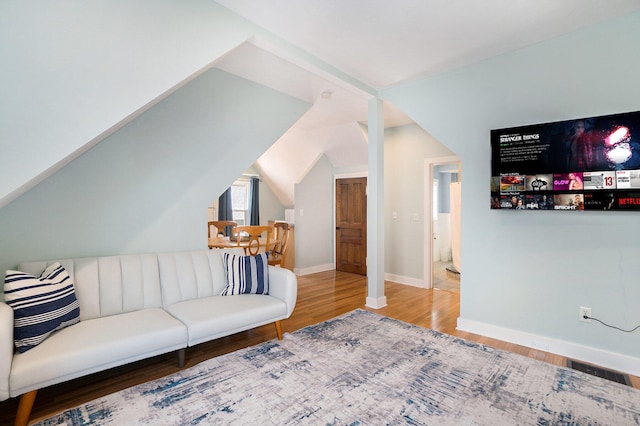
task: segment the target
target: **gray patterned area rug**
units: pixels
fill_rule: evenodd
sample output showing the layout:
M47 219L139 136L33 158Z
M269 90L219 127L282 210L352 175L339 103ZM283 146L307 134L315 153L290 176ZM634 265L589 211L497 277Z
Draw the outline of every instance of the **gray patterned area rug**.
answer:
M212 359L162 379L136 386L93 401L43 421L38 425L157 425L229 424L234 425L381 425L385 424L442 425L640 425L640 391L623 385L454 337L361 310L356 310L348 314L286 335L283 341L275 340Z

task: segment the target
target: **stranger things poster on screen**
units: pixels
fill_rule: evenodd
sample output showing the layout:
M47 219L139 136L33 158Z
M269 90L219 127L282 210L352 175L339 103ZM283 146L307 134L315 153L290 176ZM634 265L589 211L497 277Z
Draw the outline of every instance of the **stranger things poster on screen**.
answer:
M491 131L491 209L582 211L580 210L640 210L640 111L619 114L510 128Z

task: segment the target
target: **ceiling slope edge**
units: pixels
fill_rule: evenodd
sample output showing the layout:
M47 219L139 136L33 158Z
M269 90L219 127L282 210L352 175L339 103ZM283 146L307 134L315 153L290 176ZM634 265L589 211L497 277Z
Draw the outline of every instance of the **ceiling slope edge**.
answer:
M150 101L124 117L119 121L111 126L59 161L49 167L12 191L0 196L0 209L6 206L57 172L105 139L130 123L147 111L187 84L200 76L207 71L215 67L215 63L243 43L240 43L228 51L206 65L169 88L155 97Z

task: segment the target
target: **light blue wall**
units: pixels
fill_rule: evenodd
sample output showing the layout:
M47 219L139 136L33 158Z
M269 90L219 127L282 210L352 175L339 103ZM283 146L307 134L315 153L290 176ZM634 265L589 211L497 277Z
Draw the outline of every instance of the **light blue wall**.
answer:
M424 160L428 157L443 157L455 155L452 151L440 143L418 125L406 125L385 130L385 196L385 272L422 281L424 273L424 228L425 224L424 211ZM419 221L412 220L414 213L418 214ZM395 210L397 218L393 219L392 214Z
M261 178L259 184L259 198L260 220L260 225L268 225L269 221L276 220L284 220L285 216L284 207L265 181L265 180ZM259 172L252 166L245 170L242 174L255 175L259 175ZM241 175L236 179L241 180L250 180L250 178Z
M265 181L261 178L259 186L260 198L259 202L260 208L260 225L268 225L270 221L285 220L285 209L283 205L276 196Z
M324 265L333 264L334 237L333 218L334 213L333 196L333 167L325 155L322 155L302 180L302 181L294 186L295 212L295 269L301 269L319 267ZM299 213L303 210L303 216Z
M190 83L102 142L51 177L0 210L0 271L14 267L18 261L28 260L182 250L206 248L207 206L290 127L309 108L308 104L218 70L211 70Z
M94 0L90 1L60 0L0 1L0 94L0 145L4 164L0 171L0 207L32 179L39 181L39 176L91 141L101 139L101 135L209 65L221 56L255 35L258 29L213 1L203 0L164 1L146 0Z
M278 220L285 220L285 211L284 207L269 187L262 179L259 186L260 196L260 219L261 225L268 225L269 221Z
M640 35L640 14L635 14L594 27L403 87L388 90L382 94L461 158L464 172L462 192L461 318L584 345L638 358L640 342L637 336L578 321L578 306L592 306L594 316L626 329L640 324L640 261L640 214L620 212L534 212L490 211L489 206L490 151L489 135L491 129L622 112L640 110L640 50L637 45Z

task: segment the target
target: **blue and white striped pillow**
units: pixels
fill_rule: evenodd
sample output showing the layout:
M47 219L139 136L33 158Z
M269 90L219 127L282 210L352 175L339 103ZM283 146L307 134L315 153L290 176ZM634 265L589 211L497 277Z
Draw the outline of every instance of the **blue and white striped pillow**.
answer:
M18 352L23 353L44 341L53 332L79 322L80 318L79 304L75 294L74 285L67 271L58 263L54 263L43 271L42 275L38 278L23 272L10 270L6 271L4 290L5 301L14 311L14 342Z
M254 256L248 256L236 255L229 253L223 253L223 265L224 263L227 279L227 284L220 296L244 294L268 294L269 290L268 271L268 259L266 253L260 253Z

